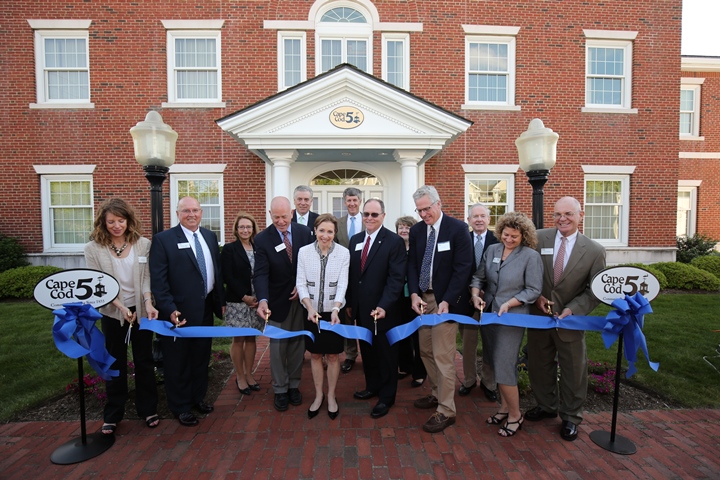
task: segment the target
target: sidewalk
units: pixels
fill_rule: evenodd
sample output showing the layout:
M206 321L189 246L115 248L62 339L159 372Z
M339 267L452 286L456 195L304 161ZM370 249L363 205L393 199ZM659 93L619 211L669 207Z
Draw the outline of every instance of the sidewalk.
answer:
M616 455L593 444L588 435L595 430L610 431L611 413L587 414L576 442L564 442L559 436L559 419L525 423L521 432L513 438L501 438L484 420L497 410L476 388L468 397L455 396L459 420L442 433L431 435L420 430L432 411L416 410L411 403L420 396L429 393L429 387L411 388L409 378L401 381L396 404L387 416L375 421L368 415L375 401L356 401L351 393L365 386L360 361L349 374L342 374L337 388L341 414L334 422L323 413L309 421L306 413L314 393L307 354L302 383L303 404L280 414L274 410L266 339L258 338L259 364L255 376L263 391L242 398L234 385L234 374L215 404L215 411L191 429L165 418L157 429L149 429L140 421L125 421L119 425L114 446L97 457L76 465L53 465L49 456L62 444L80 436L80 422L16 423L0 425L0 479L73 478L92 476L99 478L187 478L302 479L468 478L589 478L720 478L720 410L641 411L619 414L617 433L635 443L638 453L628 456ZM102 422L88 422L88 432L97 432ZM456 365L461 374L461 359L458 354Z

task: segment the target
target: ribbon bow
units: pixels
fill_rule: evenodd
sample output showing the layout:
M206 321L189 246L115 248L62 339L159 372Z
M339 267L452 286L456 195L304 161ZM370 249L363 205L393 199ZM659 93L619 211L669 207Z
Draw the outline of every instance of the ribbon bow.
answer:
M79 358L86 355L89 364L97 373L100 377L107 381L119 375L119 370L111 370L112 364L117 360L106 351L103 333L96 327L95 322L103 316L91 304L73 303L67 303L61 308L53 311L55 318L52 330L53 338L56 346L62 353L71 358Z
M658 371L659 363L650 361L645 337L642 331L644 323L644 314L652 313L652 309L648 301L639 292L632 297L626 295L624 299L616 299L612 304L613 310L608 313L602 335L606 349L610 347L622 333L626 343L625 352L625 357L628 362L628 370L625 378L629 378L636 373L637 350L641 348L649 365L653 370Z

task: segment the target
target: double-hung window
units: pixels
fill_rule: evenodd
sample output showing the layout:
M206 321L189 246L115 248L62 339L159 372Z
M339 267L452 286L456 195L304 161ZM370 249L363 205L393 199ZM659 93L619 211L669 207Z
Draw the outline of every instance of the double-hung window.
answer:
M584 180L585 185L584 206L584 224L583 233L587 236L606 246L627 246L629 237L629 205L630 173L634 172L634 167L607 166L587 166L583 169L586 173ZM626 172L626 174L606 174L602 171Z
M586 98L584 111L606 111L624 113L637 113L636 109L631 109L632 89L632 51L633 41L638 32L624 32L585 30L586 39Z
M363 13L353 8L347 7L335 7L321 14L320 20L316 25L316 74L324 73L342 63L348 63L367 73L372 73L372 27Z
M691 237L696 233L697 205L697 191L702 181L684 180L678 180L676 236Z
M704 78L682 78L680 102L680 137L685 140L702 139L700 136L700 98L701 88Z
M490 223L489 228L494 228L499 217L514 209L514 188L515 178L514 174L492 173L483 174L477 173L466 173L465 178L465 195L466 213L468 213L472 205L480 203L486 206L490 212ZM474 166L482 169L482 165Z
M215 233L220 244L224 244L224 204L223 177L222 173L214 173L224 171L224 165L192 165L185 164L171 166L171 197L172 225L178 222L176 210L177 204L181 198L189 196L197 199L203 209L201 225ZM194 170L198 173L185 173Z
M387 33L383 35L383 49L382 53L383 65L382 78L387 82L397 87L409 90L409 34L405 33L400 34L396 33Z
M306 36L305 32L278 32L278 63L279 67L278 86L279 90L284 90L305 81L307 76L306 69L306 49L305 40Z

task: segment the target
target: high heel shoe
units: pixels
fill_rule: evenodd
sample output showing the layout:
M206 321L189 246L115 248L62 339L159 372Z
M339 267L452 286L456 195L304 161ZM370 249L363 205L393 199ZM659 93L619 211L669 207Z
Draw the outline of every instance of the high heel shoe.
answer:
M240 393L244 395L250 395L251 393L251 388L249 387L244 388L244 389L240 387L236 379L236 385Z
M310 407L308 410L308 419L311 419L317 416L324 401L324 394L322 398L321 397L321 402L317 409L316 410L312 410Z
M499 429L498 434L504 437L511 437L521 430L524 420L522 416L516 421L510 422L509 420ZM517 425L516 429L512 430L508 427L511 425Z

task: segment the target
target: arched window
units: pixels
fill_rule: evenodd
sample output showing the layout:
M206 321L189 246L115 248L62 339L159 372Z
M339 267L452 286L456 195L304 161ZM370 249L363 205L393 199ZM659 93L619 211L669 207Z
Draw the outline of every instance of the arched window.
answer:
M342 63L349 63L366 72L371 73L372 63L372 26L368 20L368 15L355 8L347 6L338 6L320 12L319 19L316 24L316 73L319 74L327 71Z
M363 200L374 197L383 199L384 190L379 179L374 175L365 171L354 169L335 169L337 170L326 171L318 175L310 182L317 197L320 211L331 213L339 219L346 214L347 210L343 200L343 192L348 187L355 187L361 191Z
M380 186L381 184L378 178L372 174L364 171L349 169L339 169L337 170L328 171L316 176L311 182L311 185L333 185L356 186Z

